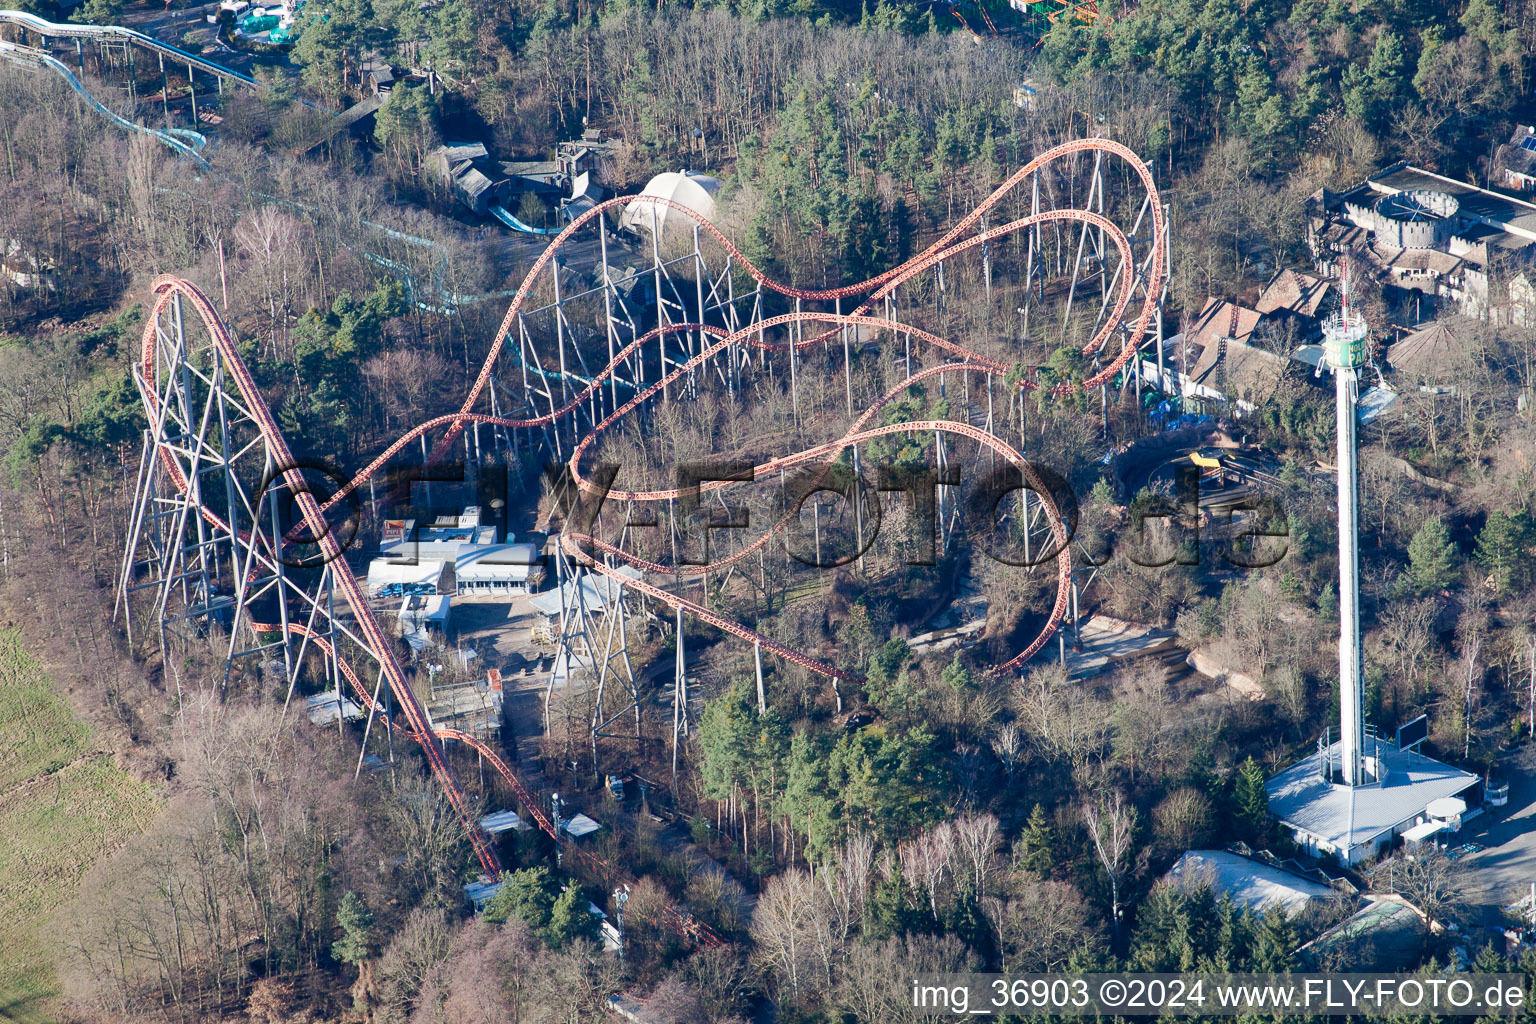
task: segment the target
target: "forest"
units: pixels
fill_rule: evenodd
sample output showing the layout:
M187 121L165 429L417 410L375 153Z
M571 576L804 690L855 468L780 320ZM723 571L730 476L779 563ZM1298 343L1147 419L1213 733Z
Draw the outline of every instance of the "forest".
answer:
M332 0L254 89L222 98L208 173L104 122L54 79L0 62L0 240L51 269L46 290L0 277L0 628L15 629L115 766L155 795L135 835L76 868L39 923L51 981L13 993L0 978L0 1013L37 1021L600 1021L615 992L639 995L656 1020L805 1022L916 1021L905 987L913 972L1290 971L1306 966L1296 950L1349 914L1342 898L1293 918L1238 906L1210 885L1163 880L1183 851L1233 844L1293 855L1267 810L1264 782L1336 725L1338 594L1333 488L1331 403L1295 365L1269 379L1233 430L1275 457L1286 558L1255 571L1108 557L1081 597L1086 609L1153 626L1253 678L1264 699L1238 699L1206 677L1141 662L1083 681L1044 654L1019 675L993 675L1040 621L1052 580L961 550L941 566L912 566L896 541L816 582L767 561L722 602L742 621L858 670L863 685L838 688L791 665L771 665L767 707L758 707L750 648L701 628L703 702L673 791L654 798L686 825L604 829L594 847L625 879L574 865L537 831L502 840L507 881L484 911L472 914L462 886L478 870L457 816L414 753L388 773L357 775L360 736L312 728L285 707L283 680L255 668L226 682L219 642L161 647L114 620L114 596L146 421L131 374L152 276L185 275L215 297L296 453L358 468L421 419L458 406L528 261L508 260L427 166L443 141L481 138L503 159L537 159L594 126L616 139L602 176L618 195L683 166L720 177L720 227L773 278L818 289L866 280L921 250L1036 152L1091 133L1124 141L1152 166L1171 215L1168 333L1197 317L1208 297L1250 298L1281 267L1309 268L1305 199L1402 159L1460 182L1494 182L1497 148L1533 116L1534 0L1101 0L1098 18L1044 24L1005 6L763 0L650 6L626 0ZM1367 719L1383 730L1428 712L1434 754L1481 776L1536 736L1536 329L1507 321L1459 321L1455 391L1405 387L1395 408L1361 429L1361 560ZM753 403L677 402L607 440L598 455L661 481L678 461L824 441L845 421L840 354L814 355L793 417L784 374L760 382ZM1085 551L1135 550L1144 520L1170 510L1166 494L1122 488L1100 454L1154 432L1134 401L1001 399L999 421L1077 494ZM1000 243L985 298L979 260L958 261L948 305L915 288L909 300L921 325L1049 381L1082 379L1078 319L1036 337L1014 328L1021 247ZM378 57L430 75L382 108L372 132L296 157L318 116L298 99L341 107L363 96L362 65ZM1390 883L1424 912L1424 969L1459 955L1437 925L1467 913L1473 880L1442 858ZM960 654L913 645L930 605L951 596L965 576L991 601L985 635ZM543 761L555 776L591 747L589 694L560 705L549 736L518 740L519 765ZM1413 316L1399 295L1364 282L1376 357ZM905 375L876 351L848 371L847 404L884 394ZM882 421L947 417L959 401L935 388L909 390ZM92 0L72 12L29 0L44 17L108 24L145 7ZM92 90L150 124L162 111L98 67ZM612 917L627 877L624 958L605 952L589 901ZM691 947L666 922L681 906L727 940L721 947ZM933 440L870 444L866 459L926 464ZM456 765L479 809L506 798L468 756ZM1490 947L1469 951L1482 971L1536 971ZM581 785L604 821L626 816L589 773ZM531 464L516 466L543 518L556 505ZM414 300L426 285L473 300L433 312ZM1195 547L1193 517L1171 516L1167 549ZM666 661L668 634L656 626L636 647Z

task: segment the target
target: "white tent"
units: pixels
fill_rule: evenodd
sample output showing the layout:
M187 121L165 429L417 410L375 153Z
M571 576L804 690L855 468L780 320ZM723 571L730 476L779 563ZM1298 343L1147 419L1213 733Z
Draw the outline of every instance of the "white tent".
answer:
M714 220L716 208L713 196L720 188L719 179L689 171L663 173L652 178L640 195L626 206L619 220L620 228L649 234L655 226L665 235L670 230L691 232L693 222L685 213L664 204L646 201L647 197L665 199L688 208L706 220Z

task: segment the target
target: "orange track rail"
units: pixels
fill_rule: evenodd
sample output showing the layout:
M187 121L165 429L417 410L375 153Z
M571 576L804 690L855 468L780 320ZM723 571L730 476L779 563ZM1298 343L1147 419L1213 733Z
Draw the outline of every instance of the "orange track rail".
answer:
M1125 319L1132 297L1134 275L1131 242L1116 224L1090 211L1067 209L1040 212L960 239L1020 184L1053 161L1079 153L1107 153L1124 159L1138 176L1149 197L1153 241L1144 300L1130 331L1132 339L1141 339L1151 321L1166 272L1162 243L1164 215L1150 171L1129 148L1107 139L1091 138L1061 144L1030 161L932 245L904 264L862 283L821 290L796 288L771 280L744 257L720 230L688 208L665 199L646 197L693 220L762 286L790 298L821 302L864 294L862 303L848 315L806 311L772 318L733 333L703 323L664 325L625 346L589 386L563 407L547 415L517 420L474 412L508 336L537 279L570 237L606 212L630 202L627 196L596 205L556 236L531 269L509 307L477 377L458 412L428 420L403 435L323 505L305 490L300 469L285 470L310 536L317 539L339 586L398 703L405 722L388 724L417 740L467 831L481 865L495 878L501 871L495 850L470 814L467 802L434 738L453 738L476 747L511 786L540 826L558 840L557 832L511 771L490 749L456 730L434 730L408 684L405 673L325 522L325 512L369 479L413 439L439 426L449 427L430 458L441 459L468 422L523 428L546 425L579 409L637 347L667 332L696 331L717 341L618 408L581 440L569 460L573 477L585 490L593 487L580 474L581 458L603 433L673 381L731 345L745 344L777 351L807 349L848 326L873 326L907 332L961 360L920 371L867 409L841 438L763 463L756 469L766 472L831 458L854 444L891 434L941 431L971 438L1019 468L1044 502L1057 543L1058 585L1053 610L1037 638L995 672L1016 669L1041 649L1062 621L1068 606L1072 566L1065 529L1050 494L1021 454L999 437L964 422L937 419L867 428L874 414L912 384L944 372L978 372L1001 377L1008 367L930 332L868 315L874 304L917 275L990 240L1048 222L1073 221L1102 230L1115 244L1125 267L1113 310L1082 352L1099 355ZM189 282L165 275L153 282L155 302L141 337L145 382L155 381L155 322L177 294L184 295L203 322L278 465L293 466L292 452L211 300ZM618 577L623 584L818 673L843 680L856 678L850 673L758 633L714 611L641 580ZM584 550L586 545L652 571L691 575L719 570L758 548L788 523L788 516L746 549L711 565L667 567L641 560L593 537L566 532L560 542L567 553L595 571L614 577L614 571ZM1100 386L1114 377L1137 352L1131 343L1086 381L1057 383L1050 393L1059 396ZM801 322L831 324L827 331L797 343L763 342L762 330ZM682 496L681 490L609 493L620 500L655 501ZM344 660L337 661L365 705L377 711L368 692ZM707 942L719 942L704 926L674 912L689 933ZM169 453L162 453L167 472L184 494L188 484ZM229 529L213 512L200 507L201 516L220 529ZM701 492L729 485L725 482L707 482ZM1019 381L1019 388L1036 389L1034 382Z

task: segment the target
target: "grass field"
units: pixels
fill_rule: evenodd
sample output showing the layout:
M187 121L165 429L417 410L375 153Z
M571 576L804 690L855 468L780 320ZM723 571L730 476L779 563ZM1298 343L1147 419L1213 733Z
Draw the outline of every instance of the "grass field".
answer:
M73 896L82 875L102 856L149 826L157 803L152 789L115 768L110 754L92 753L90 731L55 690L40 664L23 649L18 631L0 630L0 1020L32 1023L50 1020L49 1003L57 993L53 955L41 933L53 913Z

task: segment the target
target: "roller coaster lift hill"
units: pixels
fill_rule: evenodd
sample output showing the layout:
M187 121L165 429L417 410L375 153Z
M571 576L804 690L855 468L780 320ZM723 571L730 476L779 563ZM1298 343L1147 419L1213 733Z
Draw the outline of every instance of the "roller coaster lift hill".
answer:
M157 277L134 376L148 418L116 608L128 631L157 631L163 648L172 633L227 636L226 669L249 655L284 666L291 686L317 655L328 686L346 684L368 716L359 765L373 725L416 743L464 827L485 874L499 877L501 861L454 775L445 740L475 748L514 794L524 815L559 844L564 838L509 765L481 739L433 724L359 580L341 555L350 535L331 524L359 519L360 488L372 488L407 447L431 448L424 465L438 468L459 445L482 466L549 458L558 463L567 511L554 550L561 578L634 594L696 621L833 682L860 680L852 670L756 630L682 593L684 581L715 579L785 534L799 513L793 496L817 489L843 489L873 510L878 489L907 490L919 506L930 497L944 523L959 516L949 448L969 441L1003 467L1010 480L983 485L981 505L1022 485L1039 515L1040 542L1029 564L1055 564L1053 603L1036 637L990 671L1013 673L1044 648L1070 609L1074 570L1071 535L1076 505L1063 485L992 428L991 397L997 383L1011 396L1045 387L1001 361L896 318L899 288L931 272L943 288L945 263L969 254L986 262L991 244L1018 234L1034 268L1045 230L1077 237L1079 266L1086 245L1097 248L1100 285L1079 296L1075 273L1066 301L1099 307L1096 326L1081 352L1096 367L1086 379L1049 385L1052 397L1092 392L1140 370L1130 365L1148 336L1157 337L1167 276L1165 215L1150 171L1131 149L1106 138L1087 138L1061 144L1031 160L920 254L867 282L823 290L794 288L764 275L713 225L685 206L657 197L645 201L688 220L694 240L683 285L652 235L652 265L634 275L651 280L660 322L642 331L604 285L588 298L606 308L608 363L591 373L562 302L561 250L580 233L606 247L601 218L632 201L626 197L599 203L566 226L539 256L513 298L475 380L457 410L414 426L341 486L317 488L313 473L300 466L220 313L195 283L171 276ZM675 488L628 491L595 451L602 438L644 410L716 383L735 395L747 375L774 365L790 383L806 372L802 360L818 345L831 360L835 341L842 344L850 424L841 437L711 475L697 468ZM635 553L626 531L612 541L596 535L597 512L606 505L629 512L698 502L748 480L785 482L780 518L748 542L747 528L706 530L734 552L663 564ZM906 377L853 416L851 336L880 331L907 344ZM917 384L975 380L986 385L985 425L971 415L882 423L878 417ZM864 472L858 447L881 437L932 437L939 467L902 480ZM1083 207L1042 208L1040 173L1057 161L1092 161L1095 183ZM1144 194L1129 233L1105 214L1101 165L1117 159ZM719 942L706 927L673 908L672 924L699 943ZM764 292L778 294L794 311L766 316ZM316 550L303 572L291 566L294 545ZM1030 212L996 224L1008 198ZM914 344L942 360L914 367ZM701 239L723 252L723 264L705 260ZM536 284L557 303L533 310ZM695 293L686 304L664 298L682 286ZM853 476L833 479L846 452ZM673 323L667 310L687 310L694 319ZM975 517L990 530L990 511Z

